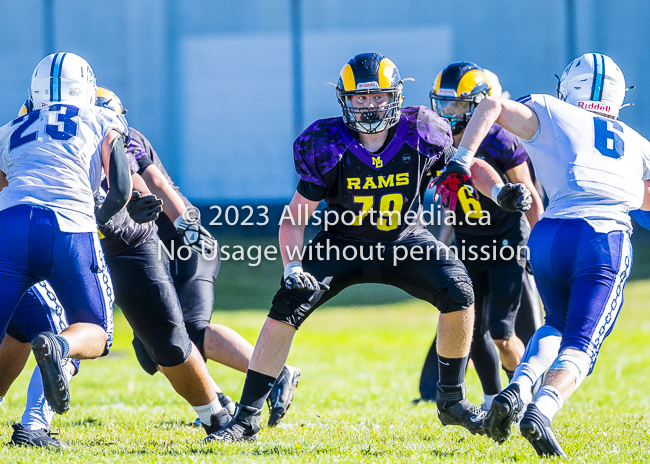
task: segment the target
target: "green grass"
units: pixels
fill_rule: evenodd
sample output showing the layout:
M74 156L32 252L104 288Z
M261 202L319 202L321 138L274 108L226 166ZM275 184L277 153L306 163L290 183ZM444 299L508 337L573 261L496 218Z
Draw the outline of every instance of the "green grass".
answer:
M409 300L384 306L332 307L317 311L297 334L289 361L304 371L294 404L280 428L262 430L260 443L202 446L203 431L187 425L195 418L191 409L176 395L161 374L149 377L138 366L130 346L130 332L121 314L117 317L115 345L109 358L84 362L80 373L72 382L72 410L66 415L55 418L54 429L69 447L62 451L18 449L0 444L0 462L292 462L532 462L538 460L531 446L516 433L508 443L500 447L486 437L475 437L458 428L440 426L433 405L410 406L410 400L417 396L418 373L434 332L438 312L423 302ZM605 343L596 369L555 419L555 431L565 449L574 460L582 462L650 462L650 364L647 359L650 334L650 281L638 280L627 285L625 306L613 333ZM12 424L20 418L32 362L13 387L0 411L0 443L9 442ZM212 320L233 327L253 343L264 320L264 311L217 311ZM244 380L243 375L210 362L210 371L226 392L238 398ZM470 371L467 378L469 398L479 404L482 397L475 371Z

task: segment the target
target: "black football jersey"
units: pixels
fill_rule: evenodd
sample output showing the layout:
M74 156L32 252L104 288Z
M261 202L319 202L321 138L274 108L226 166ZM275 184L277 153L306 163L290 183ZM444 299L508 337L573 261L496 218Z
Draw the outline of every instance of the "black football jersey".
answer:
M476 237L498 236L509 233L528 232L528 228L523 212L507 212L500 207L488 196L479 194L479 200L475 199L465 186L459 191L457 205L455 210L456 218L454 229L456 236L461 238ZM528 155L516 136L495 124L483 140L475 156L476 158L483 159L495 169L505 183L509 182L505 172L527 161ZM489 220L478 220L485 215Z
M328 207L322 214L323 220L328 217L330 224L326 229L331 233L351 239L375 242L384 242L398 239L414 229L425 227L421 217L424 184L428 179L427 173L433 168L443 168L445 159L445 151L453 150L451 131L448 122L424 106L404 108L391 138L379 153L368 152L353 136L340 117L320 120L309 126L294 142L294 160L296 170L301 179L297 191L312 201L324 199Z

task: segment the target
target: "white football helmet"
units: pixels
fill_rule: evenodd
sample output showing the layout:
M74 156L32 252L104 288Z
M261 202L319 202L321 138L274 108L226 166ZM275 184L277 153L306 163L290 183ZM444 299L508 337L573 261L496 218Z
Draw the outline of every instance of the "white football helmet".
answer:
M36 67L32 76L29 94L34 110L49 106L55 103L68 103L78 106L94 105L97 91L96 80L93 70L84 59L72 53L59 52L45 57Z
M571 104L590 111L605 114L617 118L625 96L626 88L625 79L622 72L610 57L597 53L587 53L573 60L564 70L559 80L558 87L558 98Z

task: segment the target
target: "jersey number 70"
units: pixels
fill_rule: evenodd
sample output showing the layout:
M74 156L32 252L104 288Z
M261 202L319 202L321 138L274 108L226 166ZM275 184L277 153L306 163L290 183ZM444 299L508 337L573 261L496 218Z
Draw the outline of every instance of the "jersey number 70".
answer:
M11 135L9 147L10 151L23 145L37 140L38 136L38 131L25 134L29 128L40 118L42 111L47 111L56 114L56 124L47 124L45 127L45 133L53 140L68 140L77 135L78 124L72 118L78 115L79 109L74 106L62 104L56 104L51 106L44 110L31 112L23 116L12 121L12 126L18 126Z

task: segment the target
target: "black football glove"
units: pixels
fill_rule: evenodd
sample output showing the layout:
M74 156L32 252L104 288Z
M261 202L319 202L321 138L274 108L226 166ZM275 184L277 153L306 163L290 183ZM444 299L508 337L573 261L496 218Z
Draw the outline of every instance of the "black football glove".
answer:
M208 230L201 226L199 222L195 222L191 223L185 220L182 215L180 216L174 221L174 225L177 231L182 237L185 244L198 253L202 253L213 254L216 248L216 241L209 232Z
M163 210L163 200L152 194L142 197L138 190L133 191L131 199L126 207L129 215L136 223L143 224L157 219L159 215Z
M523 212L529 210L532 205L532 195L525 185L521 183L514 184L508 183L503 186L497 196L497 203L500 207L509 212Z
M291 262L285 267L284 276L285 287L290 290L315 292L319 290L330 290L329 286L323 283L319 283L317 279L312 275L304 271L298 262Z
M452 159L441 172L440 175L433 179L429 188L436 187L434 194L434 201L440 198L440 203L443 208L448 208L453 211L456 207L458 192L463 186L467 186L470 192L478 199L478 193L475 187L469 168Z

